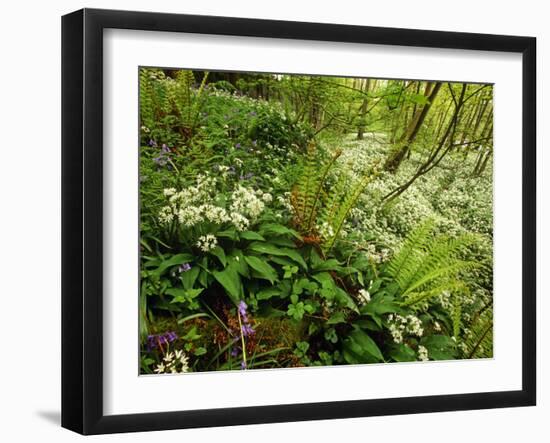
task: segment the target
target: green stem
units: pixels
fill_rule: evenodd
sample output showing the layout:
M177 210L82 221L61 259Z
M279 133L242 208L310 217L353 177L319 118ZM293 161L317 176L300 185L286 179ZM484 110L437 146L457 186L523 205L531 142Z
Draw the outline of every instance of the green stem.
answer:
M241 317L239 310L237 309L239 325L241 338L242 347L242 351L244 364L244 368L248 367L247 366L246 349L244 337L242 330L242 326Z

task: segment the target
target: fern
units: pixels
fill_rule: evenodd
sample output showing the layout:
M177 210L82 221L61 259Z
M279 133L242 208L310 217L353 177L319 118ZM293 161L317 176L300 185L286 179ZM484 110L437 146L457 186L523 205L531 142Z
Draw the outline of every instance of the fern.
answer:
M192 96L192 89L195 79L191 70L179 70L176 75L176 79L178 86L179 93L175 104L180 117L182 126L189 127L191 120Z
M314 219L314 214L316 203L315 201L322 184L321 176L318 172L322 166L316 155L316 151L314 145L310 144L308 148L306 156L302 165L301 174L293 188L291 194L291 201L294 211L294 225L303 235L311 235L311 220Z
M315 147L312 143L308 148L307 154L302 164L301 173L294 186L291 193L291 203L293 207L294 217L293 223L296 229L306 238L310 238L325 251L329 251L337 240L345 221L366 186L372 179L373 175L369 172L350 186L348 186L348 176L344 173L340 173L335 186L331 187L327 184L328 178L342 152L338 150L325 162L319 161ZM328 228L327 232L320 232L319 227L324 225Z
M141 68L139 72L139 80L140 94L139 98L141 123L150 128L153 127L155 120L154 114L153 97L152 83L149 76L149 70Z
M402 248L385 267L385 274L396 282L399 288L402 306L414 306L446 291L456 294L460 294L468 291L468 287L460 280L460 273L480 266L479 264L471 261L463 260L459 258L465 247L471 244L475 237L466 235L454 239L450 239L444 236L433 238L434 223L430 220L419 227L408 236Z
M464 357L469 359L476 358L492 358L493 354L493 314L492 309L487 309L475 318L471 325L469 334L463 339L463 351Z
M323 247L325 250L330 251L339 235L346 220L351 210L354 208L357 201L367 185L372 179L372 175L367 174L357 181L352 187L351 192L346 195L343 201L339 206L337 211L333 212L334 216L326 221L333 229L333 235L328 238Z

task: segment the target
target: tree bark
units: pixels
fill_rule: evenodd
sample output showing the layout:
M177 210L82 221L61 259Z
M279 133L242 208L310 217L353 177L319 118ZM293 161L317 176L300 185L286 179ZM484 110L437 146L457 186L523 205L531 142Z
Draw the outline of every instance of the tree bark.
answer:
M385 169L393 173L397 171L403 159L409 151L411 145L414 141L443 83L439 82L435 83L429 81L426 86L425 96L427 97L428 101L422 108L418 110L401 139L397 143L397 147L390 155L385 164Z

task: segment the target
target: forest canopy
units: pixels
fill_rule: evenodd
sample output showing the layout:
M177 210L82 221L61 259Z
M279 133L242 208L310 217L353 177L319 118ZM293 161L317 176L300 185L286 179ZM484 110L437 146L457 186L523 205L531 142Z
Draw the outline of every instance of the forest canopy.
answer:
M222 370L482 358L492 358L492 228L493 88L491 84L235 72L214 72L141 68L139 73L140 105L140 324L141 374L155 374Z

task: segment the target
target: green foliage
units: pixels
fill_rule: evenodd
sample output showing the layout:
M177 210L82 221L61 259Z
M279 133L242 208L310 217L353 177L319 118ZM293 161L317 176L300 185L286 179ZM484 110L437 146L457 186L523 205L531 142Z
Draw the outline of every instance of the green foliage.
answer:
M403 306L414 306L445 291L467 291L467 287L459 278L460 272L468 270L478 266L475 262L459 259L460 255L474 239L471 235L452 239L441 236L434 239L432 235L434 226L432 221L428 221L410 234L405 241L401 250L390 261L385 268L386 275L397 283Z
M492 309L488 309L481 313L478 317L472 324L471 328L465 336L462 348L462 351L464 358L493 358L493 314Z
M459 358L487 358L492 356L492 200L490 176L477 171L473 178L469 148L457 147L427 174L416 180L402 195L388 203L383 197L408 180L436 143L438 135L426 127L448 123L439 103L453 104L449 89L441 92L425 126L419 132L413 149L394 175L376 169L384 161L416 110L426 104L423 82L194 71L145 68L139 70L140 102L140 264L139 323L141 344L140 371L146 373L199 371L440 360ZM482 133L461 122L457 127L455 143ZM485 102L480 101L463 118L479 113ZM489 134L491 121L485 114L478 118ZM478 151L484 155L492 148L486 139ZM490 107L490 93L479 95ZM455 95L462 88L450 85ZM364 140L356 140L358 129Z
M345 221L367 185L372 179L374 174L374 170L369 170L361 177L350 183L343 173L335 186L330 186L327 180L341 154L339 149L325 161L319 158L319 154L313 145L310 145L301 168L301 173L292 190L291 199L294 214L293 223L304 237L308 237L310 243L319 245L325 252L331 250L339 236Z

